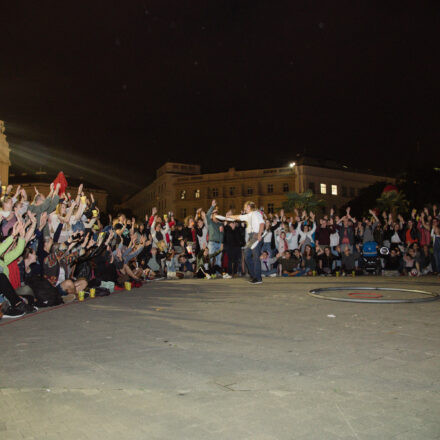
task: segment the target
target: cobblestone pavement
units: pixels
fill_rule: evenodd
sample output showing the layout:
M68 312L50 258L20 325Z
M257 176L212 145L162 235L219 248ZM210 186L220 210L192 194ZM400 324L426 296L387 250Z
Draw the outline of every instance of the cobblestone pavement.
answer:
M356 304L320 300L305 294L313 287L347 284L399 286L433 291L440 290L437 279L388 279L371 277L359 279L312 278L290 279L268 279L261 285L251 286L243 280L188 280L155 282L135 290L71 305L0 326L0 439L92 439L189 439L267 440L271 439L328 440L338 439L377 440L440 439L440 301L420 304Z

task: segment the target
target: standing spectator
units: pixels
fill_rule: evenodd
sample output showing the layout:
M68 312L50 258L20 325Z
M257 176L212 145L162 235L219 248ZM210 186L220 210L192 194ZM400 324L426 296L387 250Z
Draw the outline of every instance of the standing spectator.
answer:
M217 201L213 200L211 206L208 211L206 215L206 220L208 227L208 238L209 236L208 246L209 254L211 255L215 254L215 265L221 267L221 255L223 248L223 239L224 235L222 223L216 218L217 211L216 202Z

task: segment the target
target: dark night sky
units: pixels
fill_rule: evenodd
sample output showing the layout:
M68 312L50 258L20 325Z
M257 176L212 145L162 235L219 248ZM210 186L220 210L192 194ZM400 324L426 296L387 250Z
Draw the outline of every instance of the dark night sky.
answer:
M328 156L355 166L384 170L400 170L418 145L440 164L440 113L439 9L437 1L310 1L209 0L175 1L165 0L24 2L15 0L1 6L0 25L2 38L0 72L0 119L6 120L14 167L24 168L51 167L80 175L119 194L131 193L152 179L155 169L168 160L200 163L204 171L284 165L298 152Z

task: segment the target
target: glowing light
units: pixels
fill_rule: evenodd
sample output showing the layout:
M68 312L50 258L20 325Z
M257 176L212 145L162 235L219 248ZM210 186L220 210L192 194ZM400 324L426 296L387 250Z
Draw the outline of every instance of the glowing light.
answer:
M294 168L296 164L295 162L291 162L289 165L290 168Z

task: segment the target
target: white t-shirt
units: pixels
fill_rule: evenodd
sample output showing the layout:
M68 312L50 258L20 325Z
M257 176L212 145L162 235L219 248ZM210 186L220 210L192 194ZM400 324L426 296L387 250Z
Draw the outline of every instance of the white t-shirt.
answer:
M262 215L260 211L256 210L255 211L251 211L250 213L242 215L239 216L240 221L246 221L247 223L246 231L249 233L258 233L260 229L260 224L264 224L265 223Z

